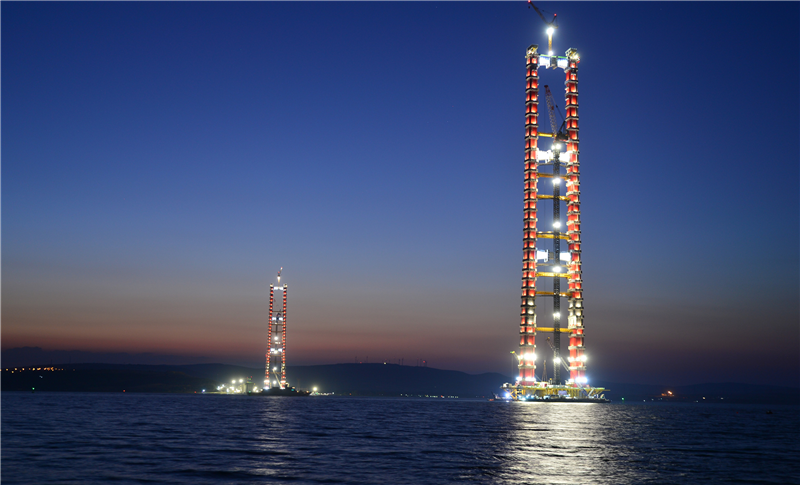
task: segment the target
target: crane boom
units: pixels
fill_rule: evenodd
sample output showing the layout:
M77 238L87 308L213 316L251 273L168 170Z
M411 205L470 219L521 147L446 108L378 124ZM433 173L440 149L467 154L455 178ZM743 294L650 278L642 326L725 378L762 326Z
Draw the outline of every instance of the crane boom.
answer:
M529 8L532 7L542 20L548 27L547 31L548 37L548 54L552 56L552 36L554 32L558 27L557 22L557 14L553 14L553 19L548 22L543 13L543 12L534 5L531 0L528 0Z
M545 85L546 101L548 106L548 110L549 118L552 130L552 136L555 138L558 130L556 126L555 110L555 106L553 100L551 92L548 85Z
M555 116L555 112L557 108L555 105L548 85L544 85L548 108L549 118L552 130L552 134L554 141L559 140L566 140L566 136L562 129L565 127L565 121L560 125L562 126L556 129L557 123ZM563 117L559 109L559 115Z
M529 8L532 7L542 20L546 24L554 28L558 28L558 25L556 23L556 15L558 14L553 14L553 18L549 23L543 13L543 12L534 5L531 0L528 0Z
M560 356L556 354L556 349L549 337L546 340L554 354L555 357L558 357L559 361L554 363L554 366L560 363L564 369L568 372L569 372L569 368L568 366Z

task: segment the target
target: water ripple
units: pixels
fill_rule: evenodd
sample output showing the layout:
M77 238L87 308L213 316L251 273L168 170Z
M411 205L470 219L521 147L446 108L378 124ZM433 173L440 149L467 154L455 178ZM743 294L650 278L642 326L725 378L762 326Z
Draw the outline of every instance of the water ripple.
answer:
M434 484L471 482L499 484L566 483L800 483L799 443L800 419L797 407L775 407L769 416L761 406L700 404L576 404L501 403L461 400L326 398L297 399L148 394L6 393L2 395L2 478L4 484L141 483L193 484L260 483Z

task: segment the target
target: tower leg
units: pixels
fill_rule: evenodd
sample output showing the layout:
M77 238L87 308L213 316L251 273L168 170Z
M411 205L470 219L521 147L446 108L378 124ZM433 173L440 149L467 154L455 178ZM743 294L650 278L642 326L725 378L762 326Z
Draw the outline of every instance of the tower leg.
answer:
M578 120L578 68L579 60L576 49L569 49L566 53L568 60L565 85L566 129L568 134L567 149L568 157L566 183L568 201L567 206L567 233L569 240L570 259L568 271L569 295L569 311L568 322L570 333L569 353L570 375L571 380L580 385L585 383L584 326L584 306L582 294L581 239L580 179Z
M280 385L282 388L286 387L286 345L287 343L286 338L287 314L287 300L288 286L284 284L283 289L283 319L282 332L281 345L282 343L281 352L281 378Z
M538 171L537 155L538 145L538 95L539 91L538 64L539 59L538 46L532 44L526 54L527 73L526 82L526 106L524 180L525 185L524 198L522 294L521 300L519 380L520 384L532 385L535 380L536 294L536 258Z
M274 285L270 285L269 309L268 324L268 343L266 357L264 388L271 388L270 368L272 363L273 333L273 316L274 294Z

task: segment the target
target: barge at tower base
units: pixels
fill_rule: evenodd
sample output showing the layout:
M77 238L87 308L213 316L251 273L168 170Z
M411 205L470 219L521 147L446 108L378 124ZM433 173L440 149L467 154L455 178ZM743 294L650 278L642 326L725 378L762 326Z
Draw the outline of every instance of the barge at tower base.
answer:
M504 384L501 389L502 394L495 397L499 400L531 401L542 402L561 402L584 403L605 403L609 402L603 393L607 389L603 388L588 387L579 387L564 385L552 385L548 383L540 382L534 385Z
M305 397L310 396L310 391L298 390L290 386L286 386L288 387L280 388L276 387L263 389L259 392L248 393L248 395L257 396L277 396L300 397Z

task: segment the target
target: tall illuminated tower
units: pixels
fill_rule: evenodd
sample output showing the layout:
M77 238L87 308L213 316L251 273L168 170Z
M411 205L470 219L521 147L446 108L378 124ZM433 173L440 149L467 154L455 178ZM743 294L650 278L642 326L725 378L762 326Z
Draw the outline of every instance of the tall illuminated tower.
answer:
M286 333L287 311L287 298L288 288L286 284L280 285L282 267L277 276L279 286L270 285L268 340L268 349L266 355L265 375L264 388L286 388ZM274 308L275 291L282 293L282 306L276 312Z
M531 45L526 52L526 103L524 181L523 259L518 386L537 387L536 366L536 333L553 332L553 355L554 385L580 386L586 383L585 369L581 249L580 173L578 123L578 66L580 59L575 49L568 49L565 56L539 54L537 45ZM565 118L563 131L548 133L539 131L539 68L561 70L566 73L565 90ZM552 327L541 327L537 321L536 302L537 296L553 297ZM560 374L560 368L563 364L560 352L560 340L562 333L569 336L568 379L565 384ZM552 200L554 217L549 221L545 217L540 221L539 200ZM567 328L562 328L561 298L568 298ZM537 285L539 278L552 278L552 291L538 290ZM552 183L552 194L540 193L539 179L549 179ZM553 143L541 150L539 146L539 137L550 137ZM567 292L561 292L561 279L567 279ZM566 204L566 220L562 220L561 203ZM540 356L547 360L550 350L546 349ZM539 244L540 239L552 240L552 244ZM561 241L565 241L569 251L562 251ZM561 195L561 184L565 186L565 195ZM539 230L550 225L551 230Z

